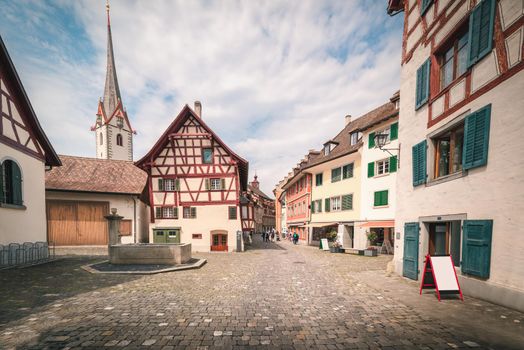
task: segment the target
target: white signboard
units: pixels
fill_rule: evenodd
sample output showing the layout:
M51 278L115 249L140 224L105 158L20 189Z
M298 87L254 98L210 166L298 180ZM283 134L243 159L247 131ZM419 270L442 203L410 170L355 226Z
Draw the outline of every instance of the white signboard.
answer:
M322 238L321 241L322 246L322 250L329 251L329 247L328 240L326 238Z
M439 291L457 291L460 289L457 280L456 275L452 261L449 256L432 256L431 260L435 281Z

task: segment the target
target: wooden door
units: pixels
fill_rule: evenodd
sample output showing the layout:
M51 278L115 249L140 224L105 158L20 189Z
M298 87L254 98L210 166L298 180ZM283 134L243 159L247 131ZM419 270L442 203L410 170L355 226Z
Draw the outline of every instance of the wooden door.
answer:
M227 238L228 234L213 234L212 236L212 240L211 251L228 251Z
M108 242L108 225L104 215L109 215L109 202L103 202L58 201L47 201L47 211L48 241L58 245L106 245Z
M404 242L403 265L403 276L414 280L418 280L418 270L419 238L419 222L414 222L412 223L405 223L404 230Z

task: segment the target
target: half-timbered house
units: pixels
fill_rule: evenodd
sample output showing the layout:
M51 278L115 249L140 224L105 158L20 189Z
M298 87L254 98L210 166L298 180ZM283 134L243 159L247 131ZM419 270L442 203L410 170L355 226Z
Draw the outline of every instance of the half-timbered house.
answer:
M59 159L41 127L18 75L0 36L0 191L0 247L15 244L41 242L46 242L46 226L44 176L45 170L61 164ZM24 257L19 256L9 257L10 262L26 262L36 256L32 254ZM5 250L1 249L2 253L0 257L0 265L4 264L6 258Z
M399 135L401 167L397 171L397 197L395 227L395 270L404 276L416 280L420 278L425 255L451 255L464 293L524 311L524 241L519 238L524 222L522 217L524 140L522 133L524 126L522 115L524 108L524 2L515 0L418 0L389 0L389 14L404 12L404 27L401 64Z
M200 102L195 102L195 110L186 105L151 149L136 165L148 172L149 197L151 214L150 225L150 242L161 243L191 243L193 251L233 251L242 249L242 220L240 205L241 194L247 190L248 162L231 150L212 130L203 120L201 114L202 108Z

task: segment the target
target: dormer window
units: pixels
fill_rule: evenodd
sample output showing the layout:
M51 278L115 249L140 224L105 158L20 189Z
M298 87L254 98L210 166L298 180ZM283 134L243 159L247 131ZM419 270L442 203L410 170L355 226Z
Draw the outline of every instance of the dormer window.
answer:
M362 137L362 133L357 131L350 133L350 144L353 145L357 144L360 141Z
M330 151L330 147L329 144L326 144L324 147L324 154L325 156L329 155Z
M333 141L328 141L328 142L324 144L324 154L325 156L329 155L332 150L336 147L338 143Z

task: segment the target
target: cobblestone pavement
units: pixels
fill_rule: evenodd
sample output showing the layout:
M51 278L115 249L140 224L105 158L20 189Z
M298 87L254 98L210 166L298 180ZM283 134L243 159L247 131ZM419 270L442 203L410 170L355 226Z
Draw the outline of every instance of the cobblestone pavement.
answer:
M253 249L243 253L197 254L209 260L202 269L145 276L103 275L89 273L81 269L82 265L103 259L99 257L74 257L37 267L0 271L0 348L65 349L145 348L150 349L266 348L303 349L378 349L521 348L524 343L524 314L474 299L437 301L433 294L418 295L417 284L398 277L386 277L384 269L391 256L371 258L324 252L312 247L294 246L288 242L264 244L256 237Z

